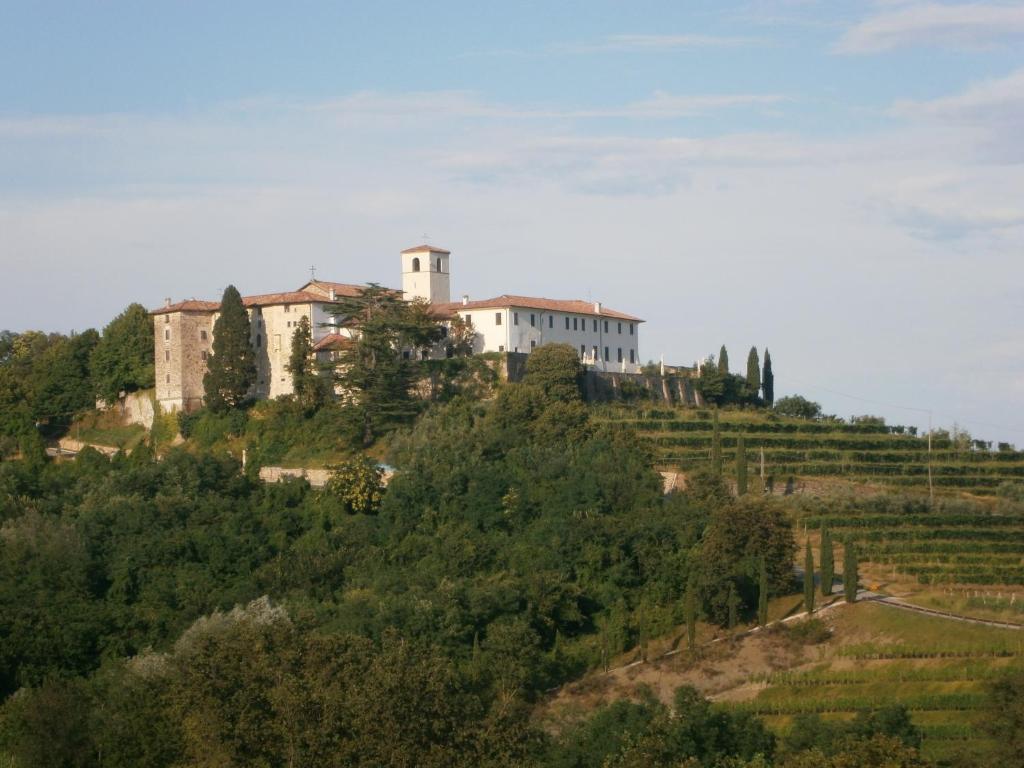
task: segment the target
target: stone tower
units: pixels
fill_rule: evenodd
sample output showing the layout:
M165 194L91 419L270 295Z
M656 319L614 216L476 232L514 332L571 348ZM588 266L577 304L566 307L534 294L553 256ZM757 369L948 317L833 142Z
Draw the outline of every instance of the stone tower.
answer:
M402 283L403 297L406 301L421 297L433 304L450 303L450 251L424 244L402 251Z

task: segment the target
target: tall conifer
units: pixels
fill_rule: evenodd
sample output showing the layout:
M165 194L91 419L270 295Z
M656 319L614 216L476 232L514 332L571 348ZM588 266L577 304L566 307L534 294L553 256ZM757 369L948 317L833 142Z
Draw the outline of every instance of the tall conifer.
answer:
M771 360L770 353L766 348L761 381L764 402L769 408L774 404L774 378Z
M812 613L814 609L815 592L814 585L814 562L809 538L806 542L805 552L804 575L803 579L805 608L808 613Z
M766 557L762 556L759 559L759 583L758 606L758 623L762 628L767 625L768 617L768 581L766 561Z
M237 407L246 400L256 379L256 358L250 339L250 320L239 293L232 284L224 290L219 315L213 327L212 355L208 358L208 369L204 377L206 403L211 410L222 411Z
M761 369L759 357L756 346L752 346L748 354L747 366L746 383L749 396L756 399L759 395L761 384Z
M858 575L858 569L857 556L853 540L847 539L844 544L844 571L843 575L844 595L847 602L852 603L856 601L857 597Z
M716 408L713 414L712 456L712 470L715 477L720 478L722 475L722 451L718 411Z
M831 595L834 578L834 559L831 535L827 527L823 525L821 533L821 553L820 557L821 575L821 592L823 596L827 597Z
M740 434L737 441L736 466L737 496L742 496L746 495L748 491L747 468L747 461L744 436Z
M727 350L724 344L721 347L718 362L718 369L723 375L727 375L729 372L729 359Z

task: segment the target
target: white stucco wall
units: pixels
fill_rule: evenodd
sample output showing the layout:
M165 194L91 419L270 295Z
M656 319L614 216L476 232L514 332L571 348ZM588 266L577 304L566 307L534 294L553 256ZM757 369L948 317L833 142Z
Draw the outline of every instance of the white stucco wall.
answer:
M494 307L458 310L463 319L469 318L477 335L474 352L504 351L529 353L537 347L550 343L565 343L570 345L580 354L583 361L599 370L637 372L641 366L639 351L639 323L609 318L533 309L523 307L501 308ZM604 360L606 348L608 359Z

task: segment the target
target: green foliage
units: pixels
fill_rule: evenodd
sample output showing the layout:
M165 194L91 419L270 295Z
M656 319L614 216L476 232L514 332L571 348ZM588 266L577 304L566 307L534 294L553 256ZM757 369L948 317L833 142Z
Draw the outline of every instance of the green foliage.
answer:
M828 526L823 526L821 532L820 546L821 572L821 592L824 597L829 597L832 593L835 574L834 563L834 555L832 539Z
M294 397L304 407L314 409L324 403L329 397L329 379L319 375L317 371L312 341L312 333L309 318L303 315L293 333L289 361L287 368L292 377Z
M730 373L729 366L729 359L727 350L725 345L723 344L720 349L718 360L718 369L723 375L727 375Z
M153 321L145 307L137 303L132 303L105 327L101 338L90 356L90 369L93 387L97 397L101 398L108 403L113 403L124 393L154 387L154 354Z
M989 697L982 721L984 730L996 741L997 754L1003 765L1024 765L1024 672L1016 670L992 682L989 688Z
M809 538L805 543L805 553L803 577L804 605L805 611L811 614L814 610L815 589L814 584L814 561Z
M207 361L207 371L204 378L205 404L216 414L240 407L249 397L257 375L255 352L252 348L250 318L239 293L233 285L229 285L224 291L218 317L214 324L213 331L212 353Z
M411 390L419 362L441 338L441 324L423 301L405 302L399 294L375 284L370 284L353 297L344 297L329 308L331 314L343 318L346 325L354 331L354 342L344 347L339 355L335 378L361 423L362 444L369 447L380 434L412 419L420 409L419 402L413 398Z
M369 515L376 514L379 509L384 495L383 470L370 460L363 458L352 458L339 465L332 466L332 475L320 494L323 500L337 503L346 514L360 514Z
M848 538L844 544L844 568L843 579L845 600L849 603L855 602L857 598L858 580L858 562L857 558L856 547L852 539Z
M722 452L721 437L719 429L719 417L717 409L714 411L713 430L711 448L711 461L712 471L715 476L720 478L722 475Z
M581 396L581 387L582 369L577 352L569 344L546 344L533 351L528 357L526 374L523 380L524 384L538 387L548 399L566 402L578 400Z
M773 409L778 415L811 420L819 419L823 416L820 404L810 401L799 395L793 395L782 398L774 403Z
M758 575L759 579L758 584L758 625L763 628L767 626L768 618L768 599L769 587L766 562L766 558L762 556L758 558Z
M761 380L764 404L770 408L774 406L774 377L772 368L771 357L769 352L766 348Z
M747 460L744 436L742 434L738 437L736 451L736 471L737 495L742 496L746 495L748 491Z
M756 399L760 396L761 384L761 369L759 357L756 346L752 346L748 354L747 363L746 384L749 396Z

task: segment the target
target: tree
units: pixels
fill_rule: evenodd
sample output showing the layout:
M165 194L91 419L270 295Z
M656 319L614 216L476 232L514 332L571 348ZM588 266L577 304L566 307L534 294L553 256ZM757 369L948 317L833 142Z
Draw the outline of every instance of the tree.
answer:
M718 360L718 370L724 375L729 375L729 359L727 350L724 344L721 347Z
M740 434L737 441L736 466L737 495L742 496L746 495L748 491L747 466L747 461L744 436Z
M212 353L207 362L208 369L204 377L204 387L207 405L213 412L222 412L239 407L247 398L256 380L257 372L255 354L250 341L251 329L249 316L238 291L233 285L229 285L224 292L220 308L220 313L213 327Z
M90 370L95 395L110 404L118 399L122 394L154 387L154 338L153 323L148 311L141 304L132 303L103 329L102 337L90 356Z
M538 387L549 400L576 401L581 398L580 386L582 374L582 370L576 349L567 344L548 344L540 347L531 353L528 358L523 383Z
M338 385L350 403L357 411L362 424L363 445L371 444L378 433L391 426L410 420L419 410L419 404L412 396L411 390L419 360L441 339L441 323L424 301L405 302L399 293L371 283L354 296L341 298L327 310L333 315L344 319L344 323L353 331L353 343L341 349L335 376Z
M696 643L697 589L693 579L691 578L687 586L684 598L684 611L687 630L687 636L688 648L691 652L695 649Z
M712 471L715 477L721 478L722 474L722 451L718 410L716 409L713 414L712 454L711 458L712 462Z
M823 596L827 597L831 596L834 579L834 557L832 541L830 532L827 526L822 526L820 550L821 550L820 560L821 568L821 592Z
M813 420L821 418L822 414L822 407L816 402L810 401L799 395L792 395L780 399L774 406L774 411L780 415Z
M758 399L761 386L761 368L758 353L756 346L752 346L748 354L746 380L747 388L749 396L753 399Z
M979 721L983 723L983 729L996 740L996 749L999 756L1003 758L999 765L1024 765L1024 673L1018 670L1007 674L993 681L988 687L988 698L984 708L986 716Z
M814 611L815 590L814 583L814 561L809 538L806 542L803 580L805 609L809 614Z
M843 575L844 595L847 602L852 603L856 601L858 584L858 567L857 556L854 543L851 539L847 539L844 545L844 571Z
M761 382L764 402L768 407L772 407L774 403L774 378L770 354L766 347Z
M769 589L766 562L766 558L762 555L759 559L759 579L758 602L758 625L763 628L767 625L768 617L768 593Z
M310 320L304 315L298 323L292 336L291 351L287 368L292 377L294 394L299 402L306 407L315 408L324 402L326 392L323 379L317 373L313 348Z
M328 498L339 502L347 514L376 514L380 506L384 494L383 471L371 460L359 457L351 459L338 466L332 467L333 473L320 494L322 498Z

